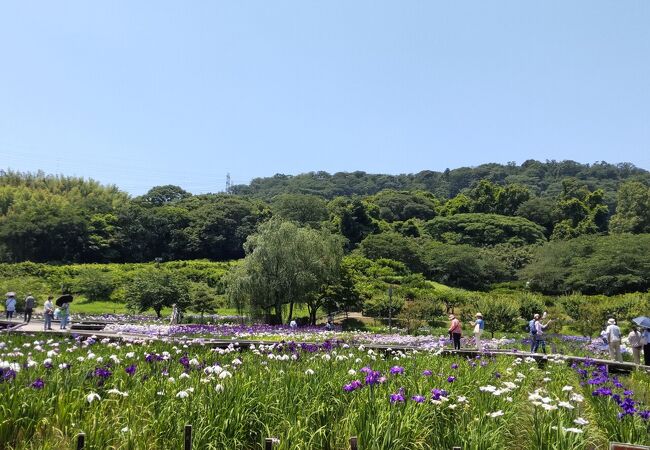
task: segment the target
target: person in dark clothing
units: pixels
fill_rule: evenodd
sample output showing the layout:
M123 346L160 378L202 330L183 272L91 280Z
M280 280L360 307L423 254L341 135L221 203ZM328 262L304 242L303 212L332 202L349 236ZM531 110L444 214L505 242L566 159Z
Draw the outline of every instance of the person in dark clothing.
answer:
M31 293L26 297L25 303L24 320L24 322L29 323L31 320L33 312L33 310L35 306L35 300Z
M455 350L460 350L461 346L462 326L459 320L458 320L453 314L449 316L450 324L449 332L451 339L452 337L453 345Z

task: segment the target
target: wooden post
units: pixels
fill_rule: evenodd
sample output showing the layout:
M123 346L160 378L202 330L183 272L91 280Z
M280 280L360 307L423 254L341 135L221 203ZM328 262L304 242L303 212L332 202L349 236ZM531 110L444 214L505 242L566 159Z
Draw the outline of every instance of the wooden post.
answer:
M188 424L186 424L184 428L184 450L191 450L192 448L192 425Z
M85 446L85 433L81 432L83 433L79 433L77 437L77 450L83 450Z
M272 450L273 446L273 438L266 438L265 441L265 450Z
M351 450L358 450L358 441L356 436L354 436L350 438L350 446Z

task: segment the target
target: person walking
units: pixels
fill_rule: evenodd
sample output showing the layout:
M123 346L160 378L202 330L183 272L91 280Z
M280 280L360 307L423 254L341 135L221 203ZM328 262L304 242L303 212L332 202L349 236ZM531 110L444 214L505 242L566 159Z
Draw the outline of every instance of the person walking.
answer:
M44 303L44 330L52 330L51 325L52 320L54 315L54 306L52 301L53 297L49 296L47 300Z
M635 325L634 324L628 336L628 340L629 344L632 349L634 363L638 365L640 364L640 360L641 352L645 343L645 340L640 328Z
M533 353L537 353L537 351L541 345L543 354L546 354L545 338L544 331L550 324L553 320L549 320L546 324L542 324L541 318L540 320L539 315L540 314L536 314L535 325L535 334L534 338L535 344ZM543 317L547 316L545 312Z
M470 322L474 325L474 336L478 351L482 353L483 349L481 338L482 334L484 330L484 322L483 317L481 313L476 313L476 319L474 322Z
M534 314L534 315L533 319L529 321L528 326L531 342L531 353L534 353L536 349L536 322L539 318L539 314Z
M621 333L620 329L616 324L615 319L611 318L607 321L608 325L605 331L608 343L609 351L609 355L612 360L618 361L622 361L622 357L620 349L621 339Z
M462 328L461 322L455 317L452 313L449 317L450 323L450 327L448 331L453 342L453 346L455 350L460 350L461 346Z
M11 293L7 295L7 298L5 303L6 313L6 319L11 320L13 317L13 315L16 310L16 303L15 294Z
M34 298L30 292L26 297L25 301L24 322L29 323L31 320L34 308L36 303Z
M60 328L61 330L65 330L67 326L69 318L69 303L63 303L60 309L59 315L60 321Z
M650 328L645 328L643 335L645 342L643 349L644 357L644 365L649 366L650 366Z

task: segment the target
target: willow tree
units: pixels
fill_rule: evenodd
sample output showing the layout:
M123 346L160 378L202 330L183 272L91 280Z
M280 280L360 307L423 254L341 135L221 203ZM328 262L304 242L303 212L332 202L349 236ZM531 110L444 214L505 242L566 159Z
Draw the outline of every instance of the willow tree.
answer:
M249 236L244 246L246 255L241 265L231 272L228 282L228 295L232 302L239 306L245 304L253 317L263 317L267 323L283 323L283 308L288 304L289 310L287 321L292 319L295 304L306 304L310 310L310 317L315 318L316 299L322 286L329 283L336 282L343 253L343 243L341 238L326 231L299 227L296 223L273 220L260 226L257 233Z

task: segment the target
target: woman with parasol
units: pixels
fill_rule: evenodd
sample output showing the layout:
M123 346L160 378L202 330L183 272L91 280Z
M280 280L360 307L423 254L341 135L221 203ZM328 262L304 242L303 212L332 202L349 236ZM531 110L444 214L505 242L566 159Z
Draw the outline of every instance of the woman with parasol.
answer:
M70 294L65 294L61 296L56 300L56 305L60 307L59 315L60 321L60 329L65 330L67 326L69 319L69 305L73 300L73 296Z

